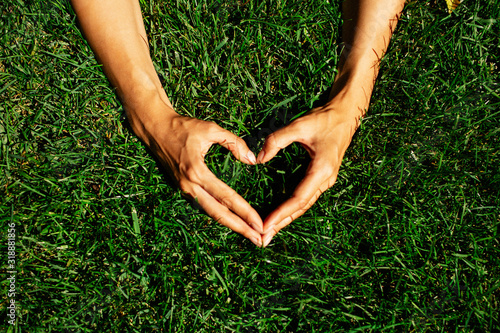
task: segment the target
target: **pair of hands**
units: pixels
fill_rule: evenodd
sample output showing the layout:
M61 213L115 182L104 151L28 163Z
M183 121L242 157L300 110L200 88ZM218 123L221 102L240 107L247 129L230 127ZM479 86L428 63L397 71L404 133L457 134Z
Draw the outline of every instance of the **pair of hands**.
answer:
M130 124L135 133L151 150L172 175L186 195L196 199L203 209L217 221L248 238L258 246L267 246L276 233L306 211L324 191L334 184L344 154L357 127L359 118L367 108L380 62L380 55L385 53L390 39L404 5L405 0L351 0L343 2L343 21L342 36L344 47L331 93L331 99L325 106L317 108L267 137L262 150L255 158L242 139L212 123L180 116L174 111L155 70L150 54L139 2L135 0L111 0L103 1L71 0L87 39L103 66L104 71L120 96ZM295 190L292 196L282 204L263 221L258 214L242 197L212 174L204 163L204 157L212 144L219 144L227 148L242 162L250 164L269 162L281 149L293 142L300 142L312 158L305 177Z
M345 152L358 125L358 120L350 110L352 106L334 99L326 105L312 110L307 114L268 136L257 158L242 139L212 122L181 116L172 112L163 114L163 118L149 135L149 146L177 182L184 194L196 200L206 213L221 224L241 234L260 247L266 247L278 232L304 213L313 205L320 195L334 184ZM226 148L241 162L251 165L268 162L281 150L293 142L300 142L312 158L304 177L290 198L283 203L263 221L255 209L250 206L247 201L210 171L203 159L213 144L218 144Z

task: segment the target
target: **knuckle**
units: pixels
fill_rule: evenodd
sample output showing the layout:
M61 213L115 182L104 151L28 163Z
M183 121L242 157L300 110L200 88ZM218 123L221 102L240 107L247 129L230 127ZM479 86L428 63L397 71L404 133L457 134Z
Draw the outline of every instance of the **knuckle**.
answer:
M206 125L207 127L207 131L210 133L216 133L221 131L222 129L219 125L212 121L207 121Z
M305 125L309 122L309 116L307 115L305 115L301 117L296 119L291 123L287 126L291 129L297 131L301 131L310 126Z
M323 187L320 189L322 194L324 192L326 191L334 185L336 181L336 177L331 177L326 183L326 187Z
M180 166L180 170L182 174L183 174L187 182L190 182L199 184L201 178L198 169L191 165L182 165L184 166Z
M308 209L310 205L309 202L310 202L307 198L301 197L297 197L297 205L301 211L306 210Z
M242 146L246 146L246 144L244 140L238 136L235 136L235 140L234 141L236 145L241 147Z
M190 198L194 198L194 193L192 189L191 182L190 182L186 179L181 179L179 182L179 187L183 194L183 196L186 196Z
M276 147L278 143L276 132L273 132L266 137L265 141L266 145L274 146Z
M212 213L211 215L212 219L221 224L222 224L222 214L218 213Z
M185 176L186 174L187 179L193 182L197 182L198 178L199 178L198 175L197 171L193 168L188 168L186 171Z
M330 178L334 175L335 171L335 168L333 164L329 163L326 163L321 170L321 175L325 178Z
M267 140L265 141L275 140L275 132L268 134L265 139Z
M337 171L337 167L335 162L330 160L325 159L317 164L315 169L314 172L319 174L321 178L326 179L333 177L336 173Z
M227 226L227 224L224 218L224 214L222 212L218 211L211 214L212 219L216 221L218 223L222 225Z
M232 207L232 203L231 198L227 196L222 196L224 197L220 197L218 200L222 205L230 209Z
M225 139L221 144L228 149L233 151L235 149L239 146L241 145L240 139L238 137L234 137L230 139Z

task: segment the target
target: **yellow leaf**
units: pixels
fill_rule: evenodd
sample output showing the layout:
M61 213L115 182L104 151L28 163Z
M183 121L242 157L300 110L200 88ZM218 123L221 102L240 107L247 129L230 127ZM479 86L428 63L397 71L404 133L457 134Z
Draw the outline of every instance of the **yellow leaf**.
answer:
M446 0L446 1L448 8L449 13L450 13L459 5L460 1L461 0Z

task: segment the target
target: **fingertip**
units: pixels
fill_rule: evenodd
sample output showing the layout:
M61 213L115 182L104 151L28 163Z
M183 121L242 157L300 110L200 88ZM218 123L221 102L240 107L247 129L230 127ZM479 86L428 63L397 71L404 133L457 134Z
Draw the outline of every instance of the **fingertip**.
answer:
M223 130L222 132L219 132L215 142L227 149L233 154L236 159L242 162L253 165L257 163L256 158L252 151L250 150L245 141L233 133L227 130Z
M241 233L242 235L248 239L255 245L258 247L262 247L263 246L262 235L255 230L253 229L249 229L253 226L249 226L246 231Z
M280 206L266 217L263 223L263 234L267 234L271 232L277 233L280 229L277 228L280 224L281 223L283 218L280 213L282 208L281 206Z
M248 211L248 215L243 216L243 220L245 220L250 227L254 230L260 235L263 234L264 225L262 220L260 216L254 208L252 207L251 211Z
M256 231L261 234L265 233L264 232L262 225L260 225L256 223L250 223L250 226Z
M264 147L258 155L257 159L258 163L262 164L266 163L276 156L276 155L279 151L282 148L272 147L268 147L267 149L265 145Z
M246 155L246 159L250 162L250 164L254 165L257 164L257 159L254 154L250 149Z
M275 132L270 134L266 139L260 153L258 155L257 161L260 163L265 163L272 159L280 150L285 148L293 142L297 140L293 132L286 128L279 129Z
M274 233L270 232L272 233L265 234L262 238L262 247L267 247L270 243L273 237L274 237Z
M257 157L257 163L263 163L265 156L266 153L264 149L262 149L259 153Z
M251 237L250 239L252 242L253 243L258 247L263 247L263 245L262 238L260 237Z

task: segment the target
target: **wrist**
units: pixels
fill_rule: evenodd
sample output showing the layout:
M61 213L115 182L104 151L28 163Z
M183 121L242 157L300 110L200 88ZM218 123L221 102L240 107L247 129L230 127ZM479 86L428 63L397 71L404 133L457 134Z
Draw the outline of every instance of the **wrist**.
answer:
M158 126L166 126L174 117L179 115L174 110L170 102L166 96L162 96L155 90L153 90L148 93L142 92L141 98L135 97L133 103L128 103L124 102L124 108L128 122L134 132L149 148L156 135Z
M343 108L347 112L358 118L364 115L369 106L371 97L378 72L378 60L374 60L373 57L359 58L352 61L350 56L347 60L340 64L338 73L335 78L329 97L329 103L337 104L347 102L348 105L344 105Z
M336 81L332 87L329 100L325 106L327 109L332 110L337 114L341 114L347 118L351 118L357 121L366 114L369 106L373 86L368 85L358 84L356 82L350 81L344 84L342 81Z

